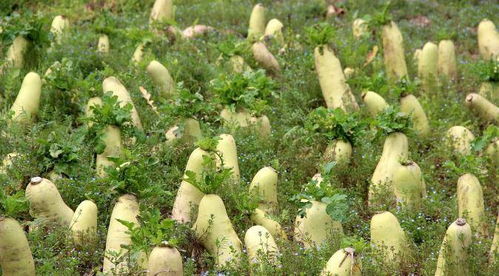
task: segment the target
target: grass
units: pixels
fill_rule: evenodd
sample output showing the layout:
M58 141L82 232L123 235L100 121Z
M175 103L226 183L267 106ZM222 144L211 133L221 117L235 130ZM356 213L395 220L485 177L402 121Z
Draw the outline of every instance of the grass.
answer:
M261 1L267 8L267 19L277 18L283 22L287 50L281 54L275 44L269 47L281 65L282 74L274 80L273 96L267 98L264 114L269 117L273 129L270 138L260 137L255 130L226 128L218 115L221 109L211 83L230 74L220 61L220 46L245 39L251 7L257 2L246 0L176 0L176 24L183 29L197 22L211 26L220 31L191 40L169 41L166 36L156 36L148 30L148 19L153 0L90 1L76 0L23 1L7 0L0 4L1 20L8 23L1 36L0 51L3 58L14 36L25 31L35 46L25 69L5 69L0 76L0 159L12 152L20 153L5 174L0 174L2 215L9 215L28 226L32 220L23 191L32 176L48 177L52 171L64 177L55 182L66 204L74 210L85 199L93 200L98 205L98 241L76 249L67 238L68 231L56 226L39 227L28 234L38 274L45 275L75 274L95 273L101 269L106 234L111 211L117 198L124 193L136 193L150 227L164 233L166 239L181 238L176 241L184 260L185 274L215 271L213 260L196 240L188 227L179 227L172 233L168 222L160 221L169 217L188 157L196 145L184 140L167 142L163 133L184 116L193 116L199 120L205 138L231 131L237 143L241 181L235 188L217 188L240 239L251 225L248 209L252 204L248 188L253 176L264 166L273 166L278 172L279 211L276 217L291 238L295 218L302 206L292 199L304 191L305 186L322 165L322 154L328 143L327 135L314 135L305 126L305 119L316 108L325 106L314 67L313 50L307 29L327 23L333 27L334 36L316 38L330 42L343 67L355 68L357 72L349 82L358 103L363 89L373 89L395 106L401 90L384 80L384 67L381 52L365 67L366 56L375 44L381 48L380 30L365 38L355 40L351 33L351 23L355 18L375 15L384 9L384 1L357 0L337 3L346 11L345 15L326 18L324 0ZM420 213L391 209L413 242L416 254L404 273L433 276L441 243L447 228L457 217L456 183L463 173L475 173L483 186L487 225L493 230L498 206L498 172L478 151L466 158L456 158L442 142L446 130L455 125L467 126L479 139L488 134L487 125L464 107L465 95L477 91L484 77L476 68L485 68L478 55L476 27L483 18L493 19L499 12L499 6L493 1L413 1L393 0L390 9L391 17L399 26L404 37L406 59L411 78L415 79L417 68L412 58L413 51L428 42L451 37L456 45L459 77L455 83L445 83L430 93L412 87L430 120L431 134L424 138L410 137L410 159L420 165L429 194ZM381 153L384 137L368 127L365 134L356 138L351 165L330 167L329 180L333 188L349 199L347 218L342 225L348 239L333 238L321 249L306 250L291 240L278 242L281 267L265 267L265 275L317 275L335 251L341 247L354 245L359 248L364 275L391 275L403 273L380 264L379 257L369 249L369 223L373 212L367 208L367 193L370 179ZM95 178L95 154L98 150L98 135L86 127L84 116L85 106L89 98L103 95L102 80L109 76L116 76L130 92L144 126L144 132L123 131L126 153L117 163L131 162L127 169L104 178ZM36 123L28 126L8 124L8 111L18 92L24 75L31 70L41 75L56 61L62 63L56 74L42 86L41 109ZM201 95L193 99L186 96L174 105L158 97L160 91L152 83L144 68L153 57L167 67L174 80L183 84L181 89ZM471 275L496 275L499 267L486 264L493 234L486 237L473 239L468 263ZM62 45L50 48L50 19L59 14L65 14L72 24ZM152 248L161 238L144 231L138 234L135 249ZM131 58L137 44L147 42L149 46L143 63L133 66ZM95 51L100 32L108 34L110 41L110 55L100 55ZM140 85L150 92L160 114L155 113L141 95ZM416 26L410 20L418 15L426 16L431 22L427 27ZM259 69L248 50L237 51L252 68ZM227 268L235 274L247 274L249 262L245 261L241 267ZM362 109L358 115L369 125L369 115ZM191 99L198 111L192 115L189 103Z

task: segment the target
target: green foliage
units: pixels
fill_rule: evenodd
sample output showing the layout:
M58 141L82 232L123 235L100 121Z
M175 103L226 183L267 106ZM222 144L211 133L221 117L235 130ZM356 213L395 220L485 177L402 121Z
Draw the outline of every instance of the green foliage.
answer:
M24 195L24 191L17 191L10 195L2 188L0 191L0 212L2 216L11 217L17 217L24 212L28 212L28 203Z
M239 42L234 39L236 38L231 38L224 40L215 45L216 49L220 52L223 57L228 58L232 57L237 55L242 56L246 55L249 51L250 45L245 41L243 41Z
M362 75L356 76L347 80L347 83L352 86L356 86L359 87L361 91L373 91L381 95L388 94L389 90L389 85L384 71L381 71L374 74L370 77L366 75Z
M14 13L1 19L0 22L3 30L0 34L1 39L5 44L9 44L18 36L22 36L31 41L35 47L40 47L40 48L49 43L49 33L44 30L44 26L47 22L47 19L31 12L27 11L27 12L22 14Z
M216 102L227 107L232 111L235 111L239 109L245 109L254 114L260 115L269 108L269 101L278 95L274 92L277 87L273 80L266 76L264 70L258 70L256 71L247 71L242 73L228 74L221 74L218 78L211 81L210 83L211 89L214 94Z
M206 194L217 194L224 185L225 183L229 182L232 175L232 170L223 168L224 169L218 169L216 164L215 159L210 156L203 156L203 170L200 176L190 170L185 172L186 177L184 180L197 188L201 191Z
M477 152L479 152L483 150L493 141L498 137L499 137L499 127L498 127L494 125L489 125L491 126L488 126L480 137L476 137L474 141L472 143L472 149Z
M56 62L50 67L51 73L44 77L44 78L48 85L60 90L71 90L75 86L76 80L81 77L80 73L77 69L73 61L64 57L61 62Z
M476 75L481 81L490 82L499 82L499 61L492 59L484 62L483 60L473 63L469 65L472 73Z
M67 175L73 175L77 169L75 166L79 161L81 156L80 154L83 148L84 136L79 132L77 132L70 134L62 130L53 131L48 134L47 138L39 138L35 141L38 143L38 147L36 151L39 161L43 166L44 170L49 170L53 168L57 173L63 173Z
M363 18L371 28L375 28L383 26L390 23L392 21L392 17L390 13L390 11L391 1L387 1L383 7L380 11L376 11L373 15L367 15L363 17Z
M330 43L335 37L335 31L330 23L326 22L321 22L310 27L306 27L305 31L307 35L307 42L314 47L319 46L326 45Z
M155 208L153 209L148 209L141 211L139 218L139 225L134 224L134 223L118 219L119 222L128 228L128 232L131 238L132 244L124 247L131 251L136 252L145 252L147 255L152 250L154 246L167 245L173 247L179 247L186 243L187 238L186 234L188 229L185 225L179 224L172 219L164 218L159 210Z
M334 109L328 109L323 107L319 107L311 112L307 117L305 123L305 127L309 132L318 134L330 140L340 139L349 142L353 145L357 143L365 134L367 126L367 122L361 118L358 113L347 113L340 108Z
M183 83L179 82L177 85L176 94L172 100L167 102L160 106L159 110L163 114L170 119L195 118L199 119L209 115L214 111L214 106L207 102L205 98L199 91L194 93L190 92L187 88L185 88Z
M391 94L397 97L402 97L411 94L413 94L418 91L418 90L420 83L419 81L411 81L407 76L399 80L392 86L391 85L390 92Z
M133 107L130 103L128 103L122 107L118 99L118 97L113 95L112 92L105 92L102 98L102 105L95 105L89 108L93 113L89 120L97 125L103 126L112 125L120 127L126 124L131 122L131 114Z
M408 115L401 112L398 108L393 106L390 106L383 111L379 113L375 119L371 123L371 125L377 128L376 138L385 137L391 133L397 132L401 132L407 134L412 135L412 121Z

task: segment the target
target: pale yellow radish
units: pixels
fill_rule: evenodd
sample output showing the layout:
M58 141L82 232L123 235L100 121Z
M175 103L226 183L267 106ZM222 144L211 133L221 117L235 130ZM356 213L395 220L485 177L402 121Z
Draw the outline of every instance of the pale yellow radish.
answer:
M100 54L107 55L109 52L110 45L109 41L109 37L105 34L103 34L99 36L99 38L97 46L97 52L102 53Z
M266 212L258 208L256 208L251 215L251 219L255 224L260 225L264 227L271 233L273 237L280 239L287 240L287 235L280 224L278 222L271 218L269 216Z
M339 60L328 46L323 45L315 48L314 52L315 62L315 68L318 75L320 85L324 99L328 108L340 108L348 112L358 110L358 105L347 83Z
M232 174L233 178L238 183L240 179L240 173L238 161L237 150L236 144L234 139L232 135L228 134L219 134L220 139L216 147L217 152L219 153L221 158L216 158L217 166L223 168L227 169L231 169Z
M457 80L457 66L454 43L450 40L443 40L439 42L438 49L438 73L440 77L444 77L449 80Z
M438 83L438 46L431 42L427 42L424 46L420 55L418 63L418 76L421 80L423 89L428 93L433 93Z
M255 42L251 47L254 59L256 60L259 65L271 74L273 75L277 75L280 73L281 69L279 64L277 60L274 56L267 48L264 43L260 42Z
M222 200L218 195L212 194L207 194L200 200L198 215L193 227L196 237L208 251L212 255L214 256L217 267L221 268L227 265L232 264L238 265L240 263L240 259L242 252L242 244L235 231L226 211L225 206Z
M249 261L251 265L252 274L264 273L264 271L262 268L265 262L275 266L279 265L278 255L280 254L276 243L273 237L269 231L262 226L256 225L249 228L246 232L244 240L248 255Z
M107 175L105 169L108 167L115 167L115 163L108 158L111 157L120 157L122 153L122 149L121 132L119 128L115 126L108 125L105 130L104 134L102 138L104 142L105 146L104 151L96 156L96 165L97 175L100 177L106 177Z
M350 79L355 73L356 72L355 69L348 67L346 67L343 71L344 75L346 80Z
M381 213L377 214L372 217L370 226L371 236L371 243L376 251L381 254L384 264L390 267L395 268L399 267L403 262L412 256L412 253L410 245L410 241L403 229L401 227L397 218L391 213L386 211Z
M480 86L478 94L482 96L487 99L491 99L491 102L499 102L499 83L493 82L482 82Z
M51 223L55 223L67 227L69 227L74 214L73 210L65 204L56 186L50 180L39 177L33 177L26 188L25 194L30 206L29 212L32 217L46 220Z
M153 8L152 8L149 20L149 24L152 24L156 22L160 22L161 23L167 21L165 22L174 21L175 19L175 8L173 4L173 0L156 0L154 3Z
M354 37L357 38L357 39L368 35L368 25L366 21L362 19L358 18L354 20L352 24L352 32Z
M466 128L462 126L452 126L447 132L446 137L446 141L451 147L453 153L457 153L463 155L467 155L471 154L471 144L475 138L472 132Z
M274 39L280 46L284 46L285 43L283 33L282 35L282 30L284 26L280 20L274 18L269 21L266 26L265 29L264 33L265 37Z
M70 25L68 18L63 15L59 15L55 17L54 18L51 25L50 31L53 35L56 43L60 45L64 38L64 35L67 31Z
M499 212L498 212L496 225L492 243L489 254L489 263L493 264L497 261L497 257L499 254Z
M154 247L149 256L148 260L147 275L150 276L183 276L183 266L182 257L179 251L174 247L167 245L169 244L165 242L160 245L155 247Z
M362 99L367 108L368 111L372 117L375 117L380 113L387 109L389 106L383 97L376 93L371 91L367 91L362 93Z
M202 134L200 126L199 121L193 118L187 118L182 120L181 120L180 124L172 127L165 133L165 136L168 141L172 141L176 139L185 139L185 141L194 142L202 138Z
M399 132L395 132L388 135L384 143L382 154L373 174L369 188L369 206L372 207L387 199L385 192L388 192L390 196L393 191L393 186L392 184L394 171L400 163L402 161L408 159L408 140L405 134Z
M491 142L487 147L485 151L486 156L491 160L492 164L494 164L496 168L499 167L499 138Z
M271 127L270 122L267 116L263 115L259 117L253 116L246 110L238 110L237 113L225 108L221 111L220 116L224 121L230 125L234 125L234 126L243 128L252 126L262 137L270 136L271 132Z
M97 241L97 217L98 211L97 207L95 203L89 200L86 200L81 202L75 211L70 224L70 228L72 235L72 237L76 244L83 246L86 242L93 241Z
M250 16L248 32L248 37L247 37L250 41L254 41L259 39L260 37L264 35L265 31L265 25L266 21L265 16L265 7L261 4L259 3L254 6L252 12Z
M153 82L159 89L162 97L169 98L173 96L176 92L176 85L167 68L157 61L153 59L149 64L146 69Z
M1 216L0 219L0 260L1 274L5 276L13 276L17 275L26 276L35 276L35 267L34 262L29 244L22 226L14 219Z
M6 55L6 64L15 68L23 68L25 64L25 56L29 48L31 43L22 36L18 36L13 40L12 44L9 48Z
M423 199L426 194L426 189L420 168L415 162L409 161L398 165L393 174L393 183L394 193L396 197L398 203L404 208L411 210L417 210L421 208Z
M484 19L479 23L477 32L478 34L478 44L479 52L483 59L488 60L499 57L499 33L496 28L493 22L487 19Z
M417 49L414 51L413 58L414 62L416 66L416 69L419 65L419 60L421 55L422 49Z
M277 189L278 175L276 171L271 167L264 167L258 171L251 181L249 189L251 194L252 192L260 198L258 208L268 213L275 213L277 209L278 204L277 195Z
M228 61L230 69L234 72L237 73L242 73L246 71L250 71L252 70L250 66L244 61L244 58L238 55L233 55L235 56L230 57L229 61Z
M421 136L425 136L429 135L431 130L429 125L429 121L420 103L416 97L411 94L400 97L400 108L401 112L409 115L413 123L413 127L417 134Z
M472 234L470 226L464 218L459 218L451 224L447 230L439 252L435 276L456 275L469 275L468 260L468 249L472 241Z
M475 93L470 93L472 94L468 94L465 100L465 105L479 115L483 119L494 123L499 125L499 107L490 102L489 100L480 95Z
M132 113L131 111L132 122L134 126L141 130L143 129L138 112L134 105L131 97L124 85L115 77L109 77L104 80L102 85L103 89L103 92L112 92L113 95L118 97L118 100L121 102L120 105L123 106L129 103L132 105Z
M143 60L144 54L145 43L140 43L136 48L134 51L132 58L132 62L135 64L139 64Z
M174 202L172 213L172 218L177 221L183 223L190 222L192 218L191 209L197 210L197 206L205 194L198 189L198 188L191 184L185 181L186 175L184 172L184 177L178 190L177 195ZM190 155L186 165L185 172L191 171L191 172L195 173L198 180L200 179L203 172L203 167L204 159L209 157L209 153L199 148L196 148Z
M85 108L85 116L88 118L92 118L94 115L93 109L103 104L102 99L99 97L94 97L89 99ZM86 124L90 127L94 124L92 123L94 122L90 121Z
M320 275L323 276L328 276L332 275L339 276L361 276L362 265L360 259L355 254L355 250L352 248L343 248L345 249L340 249L334 253L332 257L328 261L325 266Z
M187 28L182 31L182 38L186 39L190 39L203 35L207 33L215 30L214 28L209 26L197 24L197 25L187 27Z
M351 143L340 139L335 139L329 143L324 152L322 160L327 163L331 162L335 162L339 165L345 165L350 163L351 156L353 151Z
M404 51L404 43L402 35L396 23L392 21L384 26L383 25L382 34L383 51L384 59L385 69L389 78L392 80L396 81L405 77L408 75Z
M305 216L302 218L299 214L296 218L294 228L294 239L299 242L303 243L305 248L320 247L333 237L337 239L337 236L343 236L343 229L341 223L332 219L327 213L326 210L327 204L317 201L311 201L311 206L305 210Z
M457 188L457 196L459 217L465 218L470 225L475 235L485 237L488 235L488 228L486 219L482 187L477 177L471 174L464 174L458 179Z
M12 118L15 121L24 122L28 122L33 120L36 116L39 110L41 93L41 89L42 83L40 77L37 73L31 72L24 77L21 87L17 96L10 110L15 113Z
M118 263L113 263L113 260L110 254L111 252L120 256L124 255L129 251L122 246L132 245L131 237L128 228L117 220L120 220L132 223L137 226L139 226L138 218L139 214L139 205L135 196L127 194L120 197L116 203L112 211L106 240L105 254L102 273L109 273L117 272L126 273L128 270L128 258L124 258Z

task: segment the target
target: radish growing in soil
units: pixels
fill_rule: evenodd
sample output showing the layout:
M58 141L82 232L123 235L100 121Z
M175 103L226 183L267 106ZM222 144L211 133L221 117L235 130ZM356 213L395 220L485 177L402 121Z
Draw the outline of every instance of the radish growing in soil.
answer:
M23 229L17 221L11 218L0 217L0 266L2 270L2 275L9 276L19 275L28 276L35 276L35 267L34 262L29 244Z

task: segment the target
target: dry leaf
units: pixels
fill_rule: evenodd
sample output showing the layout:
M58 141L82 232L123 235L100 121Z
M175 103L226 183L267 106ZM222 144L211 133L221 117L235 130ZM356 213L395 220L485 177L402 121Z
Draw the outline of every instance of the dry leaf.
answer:
M345 10L341 8L337 7L333 5L329 5L327 9L327 12L326 17L328 17L328 18L333 16L338 15L340 16L345 14Z
M139 89L143 97L146 101L147 103L152 109L155 113L159 115L157 108L154 104L154 101L150 98L152 97L151 95L144 87L140 86Z
M368 54L366 58L366 61L363 66L366 66L372 62L376 56L378 52L378 47L376 44L373 48Z

